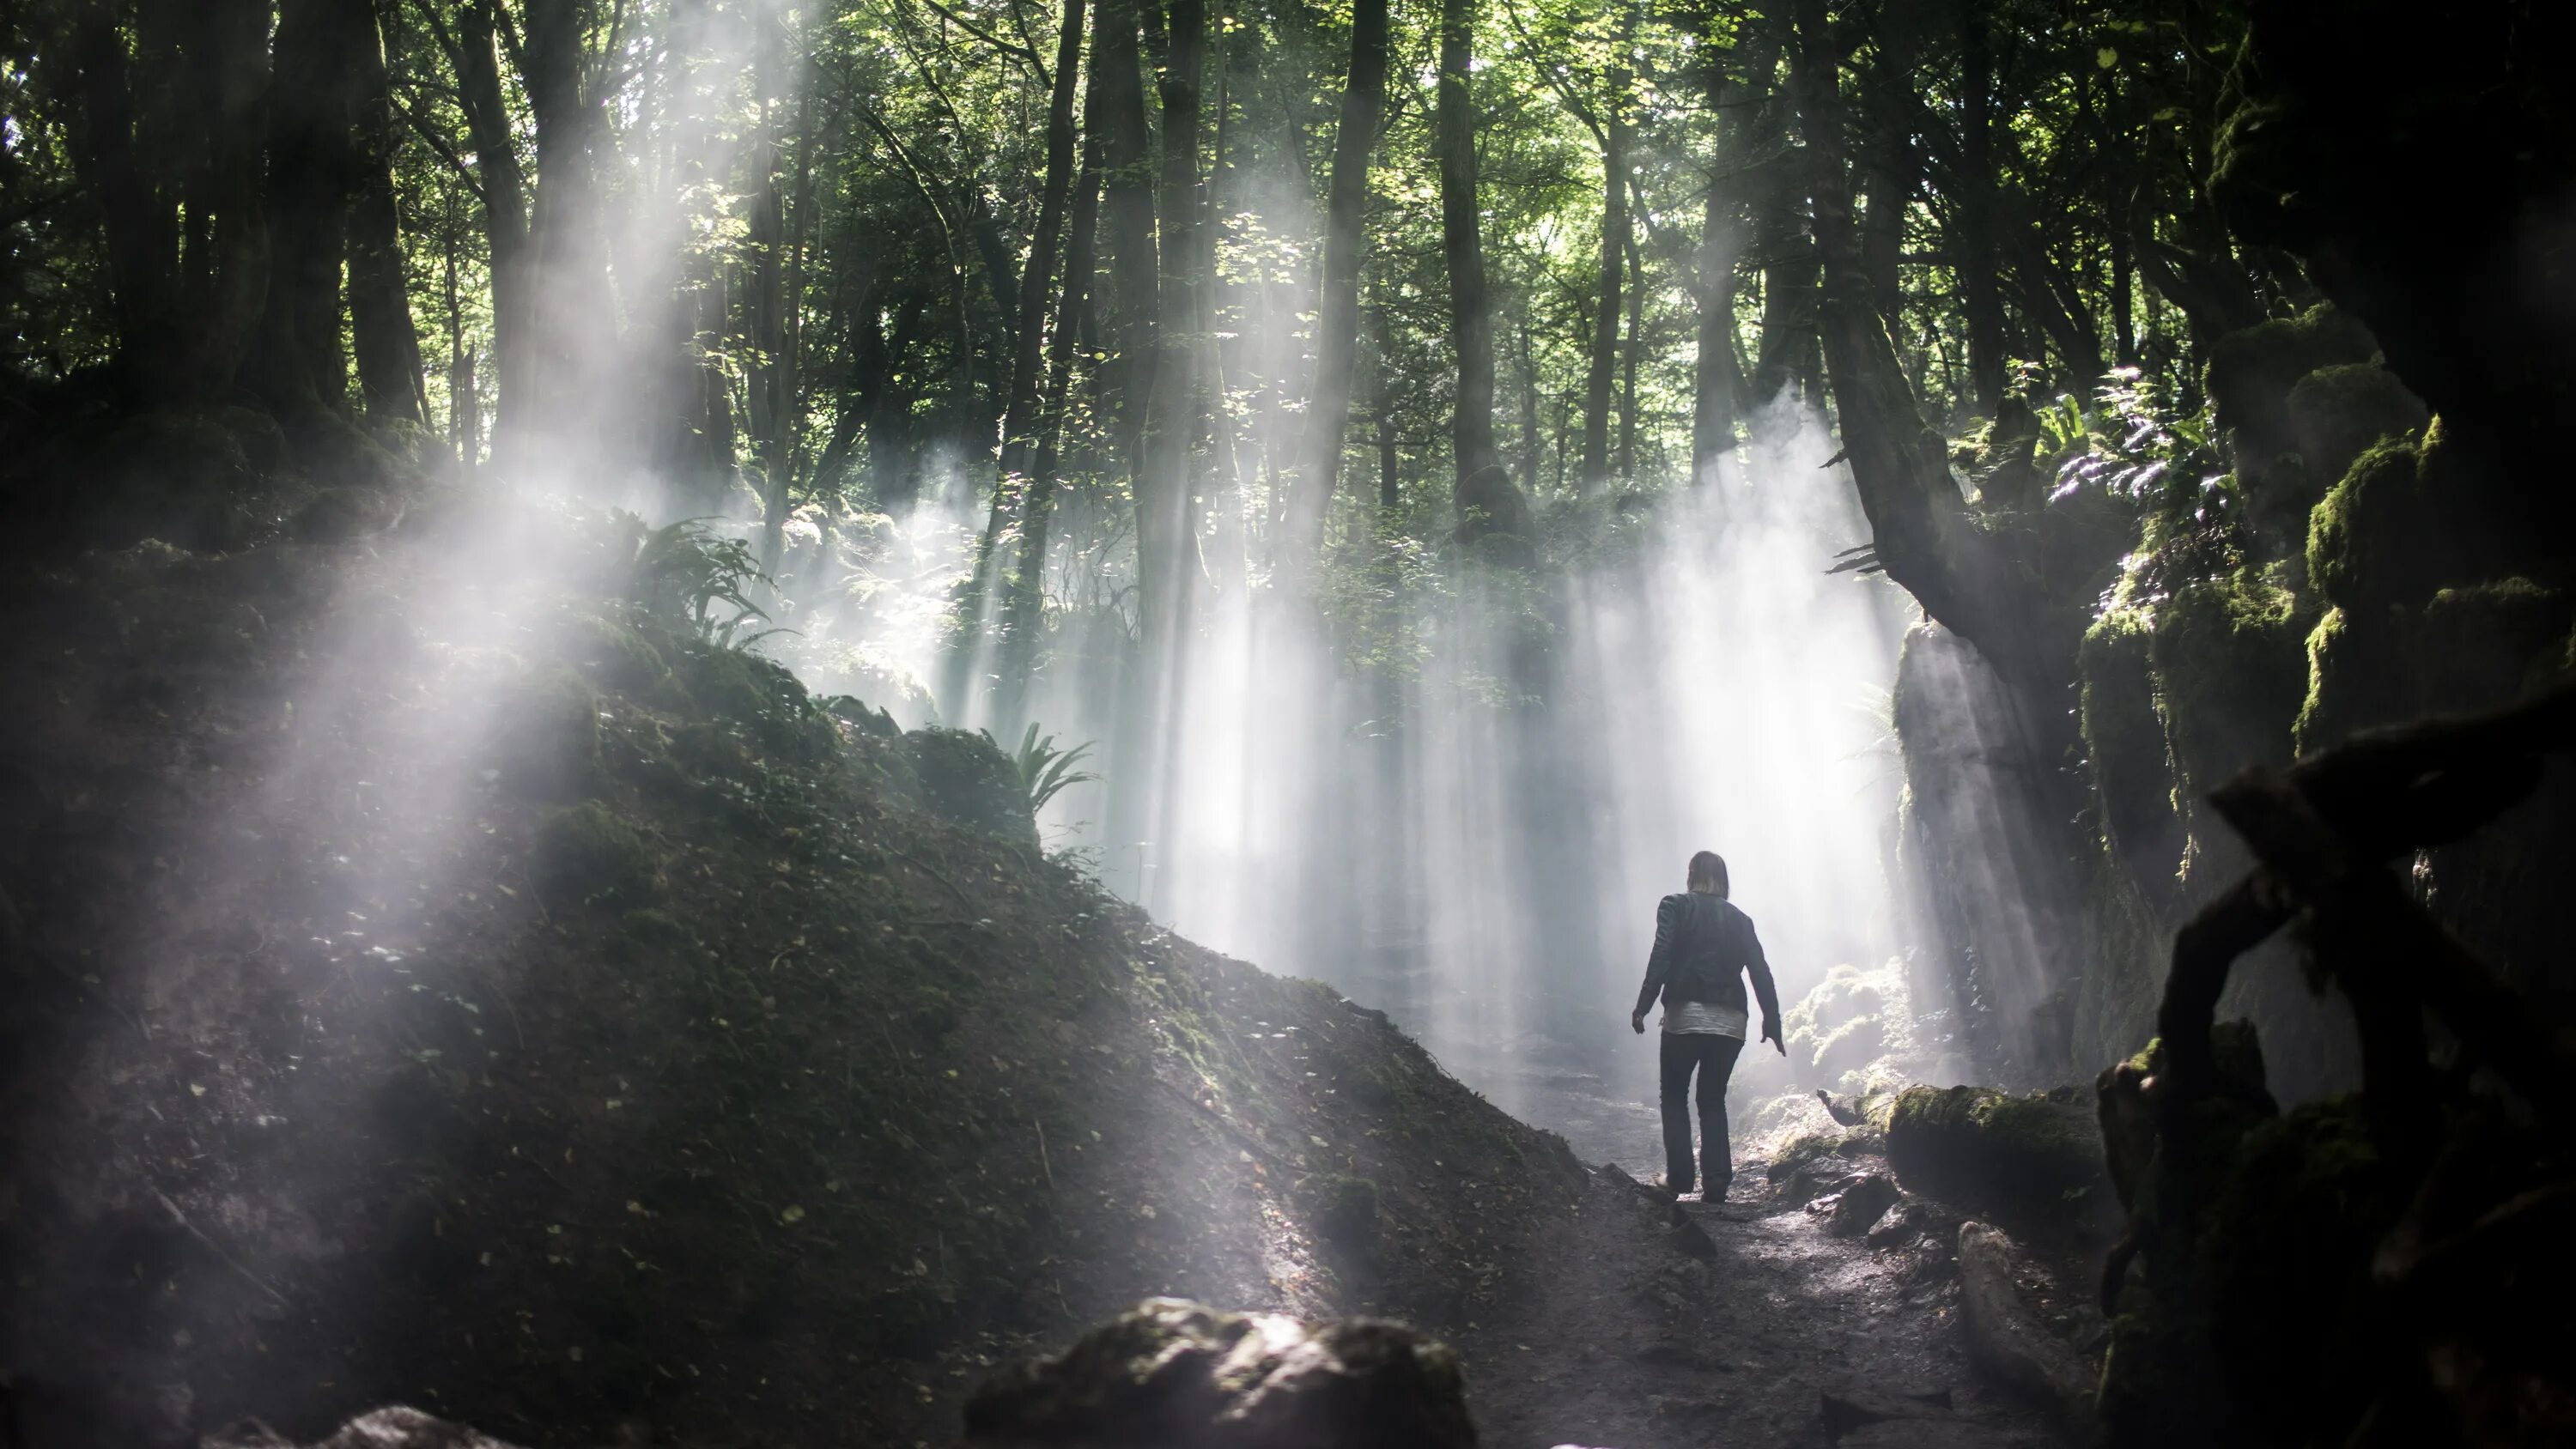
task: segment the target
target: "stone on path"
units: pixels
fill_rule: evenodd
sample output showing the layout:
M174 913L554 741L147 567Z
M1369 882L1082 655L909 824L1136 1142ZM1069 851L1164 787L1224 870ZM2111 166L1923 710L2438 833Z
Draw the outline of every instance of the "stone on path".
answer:
M2032 1269L2004 1232L1985 1223L1969 1222L1961 1225L1956 1249L1971 1359L1997 1378L2050 1404L2067 1424L2085 1423L2091 1419L2096 1377L2091 1367L2073 1346L2044 1326L2022 1301L2015 1280Z
M1842 1189L1826 1216L1825 1231L1832 1236L1845 1238L1858 1237L1869 1231L1898 1200L1900 1195L1897 1185L1884 1175L1872 1173L1855 1178Z
M1329 1444L1341 1449L1471 1449L1475 1442L1458 1362L1449 1350L1400 1325L1358 1319L1312 1324L1281 1316L1231 1314L1181 1300L1155 1298L1084 1336L1061 1356L1015 1366L978 1390L966 1406L966 1443L991 1449L1294 1449Z
M349 1421L333 1434L302 1449L512 1449L506 1443L409 1407L393 1406L379 1409ZM297 1449L293 1442L254 1419L222 1430L201 1440L201 1449Z

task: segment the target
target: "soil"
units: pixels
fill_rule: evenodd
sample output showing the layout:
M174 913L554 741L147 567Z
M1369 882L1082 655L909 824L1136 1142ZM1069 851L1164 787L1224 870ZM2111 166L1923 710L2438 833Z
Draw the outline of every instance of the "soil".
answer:
M1707 1246L1685 1252L1660 1202L1462 1087L1377 1011L1200 949L1103 894L1077 867L929 814L904 770L902 742L862 711L829 712L778 673L615 602L625 535L586 514L427 494L362 536L199 555L153 543L13 575L0 618L0 986L20 1008L0 1031L0 1366L24 1445L176 1444L248 1415L305 1439L372 1405L405 1401L527 1445L946 1442L975 1381L1151 1294L1304 1314L1399 1316L1459 1348L1490 1444L1827 1444L1818 1392L1847 1381L1948 1392L1969 1416L2035 1433L2030 1409L1981 1394L1966 1364L1944 1249L1835 1240L1785 1198L1690 1209ZM1566 1099L1592 1150L1636 1162L1640 1108Z

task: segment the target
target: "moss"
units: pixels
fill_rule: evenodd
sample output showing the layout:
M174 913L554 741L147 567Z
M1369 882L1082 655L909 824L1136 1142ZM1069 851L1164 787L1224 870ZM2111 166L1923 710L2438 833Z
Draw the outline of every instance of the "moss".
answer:
M1784 1012L1784 1035L1789 1046L1826 1079L1838 1079L1861 1070L1903 1045L1910 1016L1902 970L1886 967L1865 971L1847 964L1837 964L1807 994Z
M2242 573L2232 578L2193 585L2176 594L2158 613L2149 653L2179 786L2188 799L2199 796L2248 766L2291 759L2293 731L2306 690L2305 640L2310 630L2310 614L2300 597Z
M2375 1397L2366 1380L2375 1371L2346 1335L2372 1319L2376 1297L2367 1272L2381 1234L2396 1217L2396 1198L2383 1178L2359 1099L2353 1097L2301 1107L2247 1130L2207 1215L2200 1253L2216 1357L2226 1370L2232 1396L2263 1439L2274 1442L2343 1438L2342 1425L2318 1435L2320 1405L2360 1406Z
M985 735L933 727L903 736L926 810L950 822L1035 850L1038 840L1027 791L1014 764Z
M1892 1110L1887 1134L1889 1162L1905 1187L1992 1211L2016 1225L2065 1224L2080 1215L2106 1188L2099 1136L2089 1111L2051 1094L2013 1095L1986 1088L1959 1086L1950 1088L1913 1087L1900 1094Z
M700 712L743 725L763 747L801 761L820 760L837 745L838 732L793 673L777 663L739 649L690 646L670 662L685 704Z
M2143 881L2170 877L2179 862L2182 826L2173 805L2174 780L2164 722L2157 710L2151 654L2153 635L2147 615L2125 608L2104 614L2087 632L2078 655L2079 725L2099 804L2102 828L2112 853Z
M2340 479L2361 454L2382 441L2412 435L2426 426L2431 417L2424 404L2389 370L2371 363L2347 363L2319 368L2298 381L2286 396L2288 415L2302 458L2312 476L2329 480Z
M2568 595L2519 577L2438 591L2417 619L2411 642L2424 697L2440 701L2445 710L2474 710L2508 704L2549 673L2556 661L2553 646L2568 633L2571 620Z
M598 801L587 801L550 813L539 830L533 847L531 873L539 888L556 904L602 901L637 904L659 894L657 865L652 853L632 828Z
M490 746L504 782L540 799L569 800L589 789L597 776L601 753L598 694L581 676L560 665L542 668L520 682L498 705Z
M1802 1169L1809 1169L1834 1157L1841 1134L1835 1133L1810 1132L1793 1135L1784 1141L1773 1154L1766 1167L1766 1180L1775 1185L1784 1184Z
M626 620L611 614L580 612L567 619L563 648L567 658L602 687L648 702L660 696L668 685L671 672L662 652L642 631Z
M2212 345L2203 383L2215 406L2218 426L2232 435L2239 461L2260 467L2297 446L2295 431L2289 426L2289 398L2296 385L2321 368L2369 363L2378 349L2368 330L2356 319L2327 303L2294 317L2268 320L2221 337Z

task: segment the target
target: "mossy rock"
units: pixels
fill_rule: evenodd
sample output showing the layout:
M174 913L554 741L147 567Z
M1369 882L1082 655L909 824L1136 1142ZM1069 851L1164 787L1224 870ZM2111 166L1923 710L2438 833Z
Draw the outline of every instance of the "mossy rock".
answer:
M2367 1271L2383 1234L2398 1216L2405 1192L2383 1174L2358 1096L2296 1108L2246 1131L2204 1223L2201 1258L2216 1360L2223 1366L2232 1398L2262 1443L2305 1441L2319 1429L2319 1405L2341 1405L2354 1412L2377 1396L2371 1381L2377 1371L2356 1340L2382 1303Z
M1027 790L1013 762L988 738L979 733L939 728L907 732L903 738L925 809L946 820L1034 851L1039 842Z
M792 672L773 661L739 649L691 646L670 662L684 701L702 713L743 725L762 747L807 762L825 758L838 743L838 731Z
M1845 1136L1838 1132L1803 1132L1787 1138L1775 1151L1764 1168L1766 1180L1773 1188L1800 1202L1810 1199L1822 1191L1824 1184L1847 1171L1839 1150Z
M2284 763L2293 757L2293 732L2307 689L2306 643L2313 617L2302 598L2246 574L2195 584L2180 591L2158 611L2150 647L2156 687L2181 788L2194 799L2251 765Z
M2445 523L2423 476L2424 453L2438 444L2442 428L2436 423L2424 443L2389 442L2364 452L2312 512L2307 550L2309 584L2328 604L2354 612L2423 602L2440 586L2446 573L2440 541L2447 536Z
M2260 467L2297 447L2297 434L2290 415L2290 395L2303 380L2321 369L2370 363L2379 347L2361 321L2327 303L2294 317L2268 320L2220 337L2212 346L2203 381L2215 407L2217 426L2233 435L2238 460Z
M587 681L567 667L556 665L543 667L518 683L498 702L487 747L505 784L541 800L571 800L589 790L598 777L601 757L600 697Z
M533 844L531 874L540 889L559 906L576 902L613 902L636 906L659 896L659 882L656 858L635 830L600 802L587 801L549 813Z
M2446 711L2470 711L2508 704L2555 672L2559 657L2556 645L2569 634L2571 611L2568 595L2518 577L2480 585L2443 589L2422 609L2411 642L2425 699L2439 700Z
M2078 654L2079 723L2108 845L2134 878L2159 899L2168 889L2182 855L2182 823L2174 804L2174 775L2164 721L2158 710L2151 654L2154 633L2148 617L2135 609L2108 611L2088 630Z
M567 619L562 647L566 658L602 687L647 702L663 696L672 673L663 653L643 631L621 617L581 611Z
M1901 991L1901 983L1882 972L1865 972L1847 964L1837 964L1807 994L1784 1012L1785 1041L1823 1079L1834 1080L1883 1056L1891 1044L1891 987Z
M2301 457L2314 477L2339 480L2361 454L2382 441L2412 435L2430 423L2428 408L2392 372L2373 363L2355 362L2323 367L2309 374L2292 387L2287 398L2288 415Z
M2067 1092L2016 1095L1976 1086L1917 1087L1901 1092L1891 1112L1887 1136L1889 1162L1905 1188L1993 1214L2013 1227L2072 1227L2106 1211L2111 1197L2098 1130L2092 1111Z

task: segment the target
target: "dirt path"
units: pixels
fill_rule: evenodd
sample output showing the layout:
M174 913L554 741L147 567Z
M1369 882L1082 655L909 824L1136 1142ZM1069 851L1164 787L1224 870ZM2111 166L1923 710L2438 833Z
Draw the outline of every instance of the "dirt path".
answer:
M1879 1249L1825 1235L1821 1221L1786 1200L1739 1193L1734 1204L1683 1209L1707 1239L1698 1256L1682 1249L1648 1194L1604 1171L1576 1216L1533 1266L1537 1292L1507 1323L1461 1335L1474 1405L1488 1444L1507 1449L1576 1444L1642 1449L1688 1446L1824 1446L1835 1442L1820 1406L1826 1391L1886 1397L1943 1394L1963 1424L1879 1442L1971 1445L2056 1442L2030 1407L1983 1388L1967 1361L1947 1252L1905 1245ZM1748 1161L1738 1179L1760 1184L1761 1163ZM1658 1250L1640 1254L1640 1241L1658 1239Z
M1529 1266L1535 1290L1506 1324L1458 1336L1469 1363L1471 1398L1487 1443L1499 1449L1544 1449L1567 1444L1639 1449L1833 1445L1846 1424L1822 1411L1826 1392L1902 1400L1910 1393L1949 1403L1958 1423L1890 1425L1850 1442L1935 1449L2062 1443L2034 1406L1985 1384L1969 1362L1949 1244L1919 1240L1880 1247L1827 1235L1822 1220L1765 1182L1764 1142L1741 1142L1731 1202L1683 1207L1706 1241L1697 1255L1679 1246L1665 1209L1640 1187L1662 1167L1658 1109L1603 1088L1598 1079L1530 1066L1523 1080L1497 1081L1531 1123L1564 1135L1586 1161L1606 1160L1578 1213ZM1885 1171L1883 1159L1864 1159L1853 1166Z

